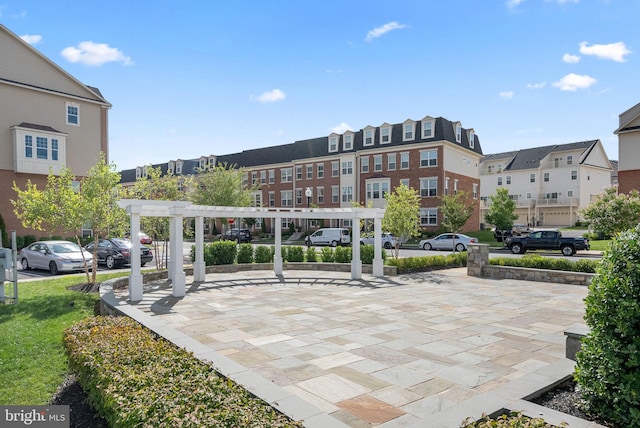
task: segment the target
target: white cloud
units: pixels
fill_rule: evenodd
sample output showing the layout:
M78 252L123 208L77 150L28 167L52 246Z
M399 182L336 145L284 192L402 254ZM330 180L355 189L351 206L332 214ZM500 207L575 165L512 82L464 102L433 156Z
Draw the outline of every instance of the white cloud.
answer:
M124 55L123 52L116 48L109 47L109 45L101 43L95 43L91 41L83 41L78 44L78 47L68 47L61 51L61 54L64 58L73 63L80 63L91 66L99 66L108 62L121 62L125 65L132 65L133 63L130 58Z
M512 9L513 9L519 6L524 0L507 0L506 3L507 8Z
M546 86L546 82L540 82L538 83L531 83L527 84L527 88L530 89L541 89L545 87Z
M581 57L579 56L566 53L565 53L562 58L562 61L566 63L577 63L580 61Z
M340 134L344 133L344 132L352 130L351 126L346 123L343 122L339 125L333 128L331 128L331 131L335 133Z
M595 44L591 46L587 46L589 42L580 42L580 53L587 55L592 55L602 59L607 59L619 62L625 62L626 60L625 56L632 52L627 48L623 42L612 43L608 44Z
M397 21L393 21L382 26L374 29L368 32L365 41L369 42L370 41L383 35L389 32L394 30L406 28L407 26L403 24L399 24Z
M20 38L29 44L33 45L38 43L42 40L42 36L40 35L32 35L27 34L20 36Z
M286 98L286 94L282 91L279 89L273 89L273 90L265 92L262 94L257 98L259 102L266 103L276 102Z
M584 89L589 87L595 84L597 80L587 75L579 75L572 73L570 73L558 81L553 83L553 86L558 88L564 91L575 91L579 89Z
M514 92L512 91L504 91L499 93L499 96L504 99L509 99L513 98L514 94Z

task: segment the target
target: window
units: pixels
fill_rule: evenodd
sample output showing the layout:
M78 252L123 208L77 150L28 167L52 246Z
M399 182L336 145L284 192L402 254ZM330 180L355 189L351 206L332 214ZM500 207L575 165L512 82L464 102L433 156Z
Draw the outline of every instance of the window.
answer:
M319 163L316 165L317 169L317 178L320 179L324 178L324 165L323 163Z
M573 190L569 190L568 192L567 190L567 197L571 197L570 198L574 196L574 192Z
M433 121L429 120L430 121L423 121L422 124L422 133L423 138L432 138L433 136Z
M345 186L343 187L342 188L342 202L351 202L353 198L353 190L352 186Z
M349 175L353 174L353 162L351 161L343 161L342 164L342 175Z
M382 171L382 155L375 155L374 158L374 171Z
M306 165L306 179L308 180L313 179L313 165Z
M367 183L366 187L367 191L367 195L366 196L367 200L372 200L370 199L379 200L384 199L385 194L389 193L389 184L386 180L381 182L371 182Z
M200 169L204 169L206 165L206 159L202 158L200 160L199 158L198 166Z
M403 169L409 169L409 152L404 152L400 154L400 168Z
M258 192L253 194L253 206L256 207L261 207L262 204L261 199L262 199L261 196L262 196L260 192Z
M413 140L414 136L414 126L411 122L411 124L405 124L404 127L403 141L409 140Z
M506 178L506 184L509 185L511 184L511 178L513 178L509 175L507 175Z
M454 179L454 195L458 193L458 185L459 181L458 179Z
M33 156L33 143L32 136L26 134L25 139L25 157L28 158L32 158Z
M333 161L331 162L332 170L332 177L335 177L339 176L339 161Z
M142 177L142 167L136 167L136 179L138 179Z
M497 184L498 186L502 186L503 184L503 180L501 176L498 176L497 179Z
M561 157L557 157L555 158L554 159L554 167L557 168L559 167L562 159Z
M566 162L567 160L567 165L572 165L573 163L573 155L567 155Z
M338 137L334 136L330 136L332 137L329 137L329 147L328 151L331 152L337 152L338 150Z
M56 139L52 139L51 142L51 160L56 161L58 161L58 149L59 151L58 144L58 140Z
M364 146L370 146L374 144L374 131L370 129L364 131Z
M362 157L361 160L361 171L362 173L366 173L369 172L369 158L368 156L366 157Z
M295 189L296 199L296 205L302 205L303 201L302 200L302 190L301 188L297 188Z
M317 187L316 193L317 197L317 203L320 204L324 204L324 187Z
M388 159L388 166L387 170L390 171L395 170L396 168L396 154L394 153L392 153L387 155Z
M297 181L302 180L302 166L297 166L295 167L296 175L296 179Z
M66 108L67 124L74 125L79 125L79 105L74 103L66 103Z
M176 162L176 174L182 174L183 161L180 160Z
M389 127L385 127L380 129L381 137L381 143L389 143L391 140L391 128Z
M343 150L352 150L353 148L353 135L349 134L347 134L343 136Z
M473 130L469 131L469 146L472 150L474 148L475 144L475 134Z
M571 180L577 180L577 170L571 170Z
M242 185L243 187L247 187L248 183L248 174L247 172L243 172L241 180L242 180Z
M274 184L275 182L275 171L273 170L269 170L268 173L268 180L269 184Z
M270 191L268 194L269 202L269 207L275 207L275 193L274 191Z
M531 199L532 198L532 194L531 192L527 192L526 197L527 199Z
M478 185L477 183L473 183L473 190L472 195L473 199L477 199L478 197Z
M543 174L543 182L549 182L550 178L549 173L547 173L547 172Z
M461 141L462 130L461 125L457 124L455 130L456 128L456 142L460 143Z
M423 167L430 167L437 166L437 150L430 150L426 151L421 151L420 154L420 166Z
M281 174L281 182L292 182L292 168L284 168L280 170Z
M281 206L284 207L293 206L293 192L290 190L285 190L280 192L281 194Z
M420 178L420 197L437 197L437 177L433 177L429 178Z
M533 172L531 175L530 173L530 183L535 183L536 181L536 176Z
M400 179L400 184L405 186L408 187L409 187L409 179Z
M331 191L332 189L332 203L336 204L339 203L339 186L332 186Z
M214 157L210 157L208 161L209 161L209 168L213 168L215 166L215 162L216 158Z
M48 139L43 137L36 137L36 153L37 159L44 159L44 160L48 159Z
M260 183L262 184L266 184L267 181L266 176L266 171L262 170L261 172L260 170Z
M256 184L257 180L257 172L253 171L255 172L251 172L251 184L254 185Z
M425 209L420 209L420 224L423 226L433 226L437 225L437 208L427 208Z
M450 179L449 177L445 177L444 191L444 195L448 195L449 193L448 188L449 190L449 185Z

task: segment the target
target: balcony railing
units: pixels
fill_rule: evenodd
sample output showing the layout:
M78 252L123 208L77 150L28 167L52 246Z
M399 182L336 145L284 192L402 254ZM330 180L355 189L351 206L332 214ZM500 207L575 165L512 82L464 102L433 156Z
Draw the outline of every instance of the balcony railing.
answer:
M538 207L557 206L578 207L580 202L579 198L571 197L562 197L558 198L522 199L513 199L516 204L516 208L521 208L532 207L530 208ZM481 203L480 208L488 208L491 204L490 200L482 200Z

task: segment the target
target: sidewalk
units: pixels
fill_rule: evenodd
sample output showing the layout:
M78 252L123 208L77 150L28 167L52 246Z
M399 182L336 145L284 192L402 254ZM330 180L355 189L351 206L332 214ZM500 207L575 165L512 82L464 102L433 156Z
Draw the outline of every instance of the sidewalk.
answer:
M364 275L362 280L352 280L348 273L323 272L320 278L308 271L285 271L282 278L264 270L229 274L208 274L205 283L193 283L193 277L187 277L187 295L183 298L172 298L170 284L159 282L145 287L144 301L128 306L125 295L116 294L121 310L199 357L213 362L221 373L229 376L288 415L310 427L350 426L355 427L458 427L466 417L478 418L502 408L544 410L548 423L571 422L571 427L597 426L571 417L555 416L553 412L520 399L572 373L574 363L565 358L564 330L582 321L587 288L579 286L467 277L466 268L382 278Z

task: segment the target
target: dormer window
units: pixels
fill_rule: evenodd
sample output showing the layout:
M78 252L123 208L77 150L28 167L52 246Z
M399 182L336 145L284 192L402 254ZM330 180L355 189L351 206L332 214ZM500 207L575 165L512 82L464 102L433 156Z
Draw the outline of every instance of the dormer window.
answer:
M184 161L178 160L176 163L176 174L182 174L183 162Z
M200 169L204 169L206 166L206 158L200 158L199 161L199 167Z
M461 143L462 129L461 125L460 123L456 123L454 124L455 130L455 135L456 141L457 143Z
M140 179L142 176L142 167L136 167L136 179Z
M391 142L391 127L389 126L384 126L386 127L381 127L380 132L380 142L383 144L387 144Z
M374 138L375 130L371 128L366 128L363 133L363 145L366 146L373 146L374 144Z
M415 123L411 121L408 121L403 124L403 141L407 141L412 140L414 139Z
M475 134L473 129L471 130L469 130L469 148L473 149L475 145Z
M352 150L353 148L353 134L344 134L343 139L343 150Z
M423 120L422 123L422 138L433 138L434 136L434 130L433 132L434 125L434 121L431 119L427 120Z
M331 152L337 152L338 150L338 137L334 135L333 135L329 137L329 144L328 151Z
M171 161L168 164L167 172L171 175L174 174L175 164L175 162Z

